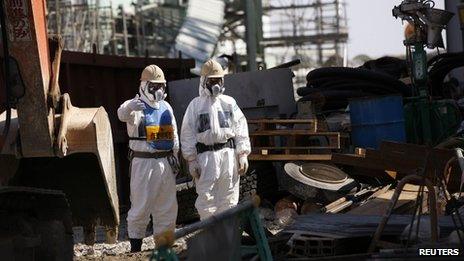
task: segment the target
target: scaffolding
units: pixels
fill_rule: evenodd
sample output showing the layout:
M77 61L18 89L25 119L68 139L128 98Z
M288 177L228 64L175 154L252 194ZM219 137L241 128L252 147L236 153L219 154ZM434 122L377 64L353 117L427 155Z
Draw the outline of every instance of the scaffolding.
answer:
M235 71L252 70L262 67L271 67L295 59L299 59L303 62L295 69L295 85L300 86L305 83L305 76L309 70L322 66L340 66L346 64L346 47L348 36L345 0L241 0L225 1L225 11L218 22L216 17L220 10L215 0L204 1L170 0L133 0L131 6L113 8L111 0L48 0L48 24L50 33L60 33L63 37L66 50L103 53L130 56L145 56L170 57L177 56L179 51L183 51L185 56L196 58L196 53L205 57L219 56L223 54L233 57ZM218 35L213 34L211 18L218 27ZM209 5L216 7L212 10ZM203 59L196 59L200 63Z
M93 45L95 44L96 52L101 53L114 53L111 43L114 39L114 22L111 1L97 0L49 0L47 3L48 15L47 13L48 25L48 31L52 34L60 34L64 42L64 47L66 50L86 52L93 51Z
M258 67L272 67L296 59L300 59L302 64L293 68L295 73L295 85L300 86L306 82L305 77L309 70L322 66L339 66L346 65L346 46L348 38L348 30L345 7L345 2L341 0L241 0L229 1L226 7L226 19L215 55L228 54L233 54L237 71L249 69L250 50L255 50L256 55L253 57ZM250 37L256 37L255 46L250 49ZM250 24L255 27L254 32L246 31ZM255 2L254 6L249 7L250 2Z
M174 0L141 0L133 1L130 7L125 9L122 5L114 9L111 0L47 0L48 17L47 15L49 33L54 34L60 33L64 41L64 46L66 50L86 52L95 51L99 53L132 56L167 56L184 19L186 11L186 1ZM92 49L95 44L96 50Z
M311 1L303 0L269 0L263 6L263 39L262 43L265 51L264 53L267 63L273 65L286 62L293 59L301 59L302 63L295 69L295 84L299 86L303 85L306 81L305 77L309 70L322 66L341 66L346 65L346 46L348 38L348 29L346 15L346 8L344 0L315 0Z
M118 9L115 19L116 26L115 27L116 54L122 54L128 56L168 56L171 46L174 45L175 39L184 20L186 11L187 4L183 1L144 1L138 0L137 3L133 3L133 12L126 10L121 6Z

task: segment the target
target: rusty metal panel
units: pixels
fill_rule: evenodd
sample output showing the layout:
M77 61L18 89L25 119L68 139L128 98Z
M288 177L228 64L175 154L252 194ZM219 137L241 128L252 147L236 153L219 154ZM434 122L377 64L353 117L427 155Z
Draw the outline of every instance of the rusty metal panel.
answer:
M150 64L156 64L162 68L168 81L168 92L169 94L169 81L183 79L191 76L190 71L195 65L195 61L191 59L143 58L116 56L77 52L63 51L62 55L59 81L61 93L69 93L73 105L83 108L103 106L107 112L110 120L113 136L115 155L115 161L121 204L128 202L129 188L129 178L128 173L129 165L127 154L128 141L125 124L119 121L117 117L117 109L124 101L133 97L138 93L139 77L144 67ZM0 111L4 110L5 95L3 73L3 61L0 59Z
M53 141L52 137L53 129L53 116L47 105L47 95L49 86L50 74L50 63L47 36L45 14L45 1L21 0L7 0L5 3L5 15L8 34L8 40L10 55L18 61L23 80L26 87L26 93L17 106L19 116L20 132L22 148L22 152L25 157L53 156Z
M139 81L140 75L144 67L150 64L155 64L162 68L168 81L168 94L169 92L169 81L181 79L190 76L190 69L194 67L195 63L193 59L138 58L117 56L101 55L90 53L83 53L63 51L60 72L60 88L62 93L69 93L73 104L74 105L82 108L103 106L107 111L110 121L113 135L115 163L119 197L121 206L128 205L129 201L129 163L127 156L128 141L125 124L119 121L117 117L117 108L126 100L132 98L138 93Z
M117 119L117 108L126 100L132 98L138 93L139 81L140 75L144 67L150 64L156 64L163 70L167 78L169 88L169 81L181 79L190 76L190 69L194 67L195 63L193 59L142 58L105 55L86 53L64 51L62 54L60 82L60 88L62 93L69 93L73 104L78 107L94 107L103 106L108 113L112 127L114 139L115 143L127 143L127 137L125 125ZM169 99L169 89L168 90L168 101Z

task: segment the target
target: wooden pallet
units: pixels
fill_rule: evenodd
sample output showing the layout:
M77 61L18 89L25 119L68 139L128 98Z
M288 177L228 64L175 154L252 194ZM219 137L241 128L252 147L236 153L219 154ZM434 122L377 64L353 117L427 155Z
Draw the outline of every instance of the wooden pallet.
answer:
M253 120L249 120L247 121L249 125L257 125L259 129L263 130L270 129L277 129L276 126L278 125L289 126L293 126L296 124L303 125L309 125L308 129L307 130L315 132L317 132L318 128L317 120L307 119L255 119Z
M341 134L337 132L317 132L317 120L297 119L284 120L276 119L261 119L257 120L249 120L250 130L250 137L252 145L252 153L249 160L289 161L300 160L307 160L322 161L331 159L330 154L311 154L311 150L332 150L341 148ZM322 137L327 140L328 145L310 144L311 138ZM296 123L298 127L304 127L301 129L293 129Z
M253 153L249 155L248 159L252 161L330 161L332 156L331 154L302 154L298 155L298 154L293 155L291 154L287 155L283 154L279 155L277 154L267 155L253 154Z

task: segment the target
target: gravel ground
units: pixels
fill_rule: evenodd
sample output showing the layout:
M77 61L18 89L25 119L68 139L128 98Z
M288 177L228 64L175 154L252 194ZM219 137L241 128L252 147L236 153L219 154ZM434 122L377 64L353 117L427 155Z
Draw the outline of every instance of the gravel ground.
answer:
M150 258L155 247L153 237L149 235L151 231L147 231L147 237L143 239L142 252L138 253L130 253L130 244L127 237L127 231L124 216L121 221L118 238L119 242L115 244L101 243L105 241L103 230L102 228L97 228L96 235L96 244L89 246L82 243L83 238L83 234L82 228L74 228L74 235L75 243L74 248L74 260L79 261L102 260L127 260L131 261L140 260L146 260ZM265 208L259 208L259 214L264 226L274 235L281 231L284 225L282 221L277 218L273 210ZM187 238L194 235L189 235L189 236L176 240L174 247L175 253L181 253L187 249Z
M102 260L146 260L150 258L155 247L153 237L150 236L143 239L142 252L138 253L130 253L130 245L129 241L125 241L119 242L115 244L105 244L103 243L93 245L95 246L90 246L83 244L75 244L74 249L74 260L79 261ZM186 249L186 240L182 238L175 242L174 246L174 250L178 253Z
M74 235L74 260L80 261L95 260L147 260L151 255L155 247L154 240L151 234L151 229L147 228L146 237L143 239L142 252L138 253L130 253L130 243L128 239L127 230L126 214L121 214L121 222L119 226L118 243L114 244L107 244L106 241L105 231L103 227L96 227L96 244L90 246L83 243L84 236L82 227L73 227ZM179 253L187 248L185 239L178 239L175 243L174 248L178 254Z

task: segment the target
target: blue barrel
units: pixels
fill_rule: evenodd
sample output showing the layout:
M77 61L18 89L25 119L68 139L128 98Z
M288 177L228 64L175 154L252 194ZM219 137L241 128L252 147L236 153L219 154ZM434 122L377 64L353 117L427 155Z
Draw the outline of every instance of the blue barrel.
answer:
M349 104L352 130L352 142L355 147L369 148L378 149L382 141L388 141L405 142L406 138L403 105L401 96L382 96L380 97L375 97L351 99Z

